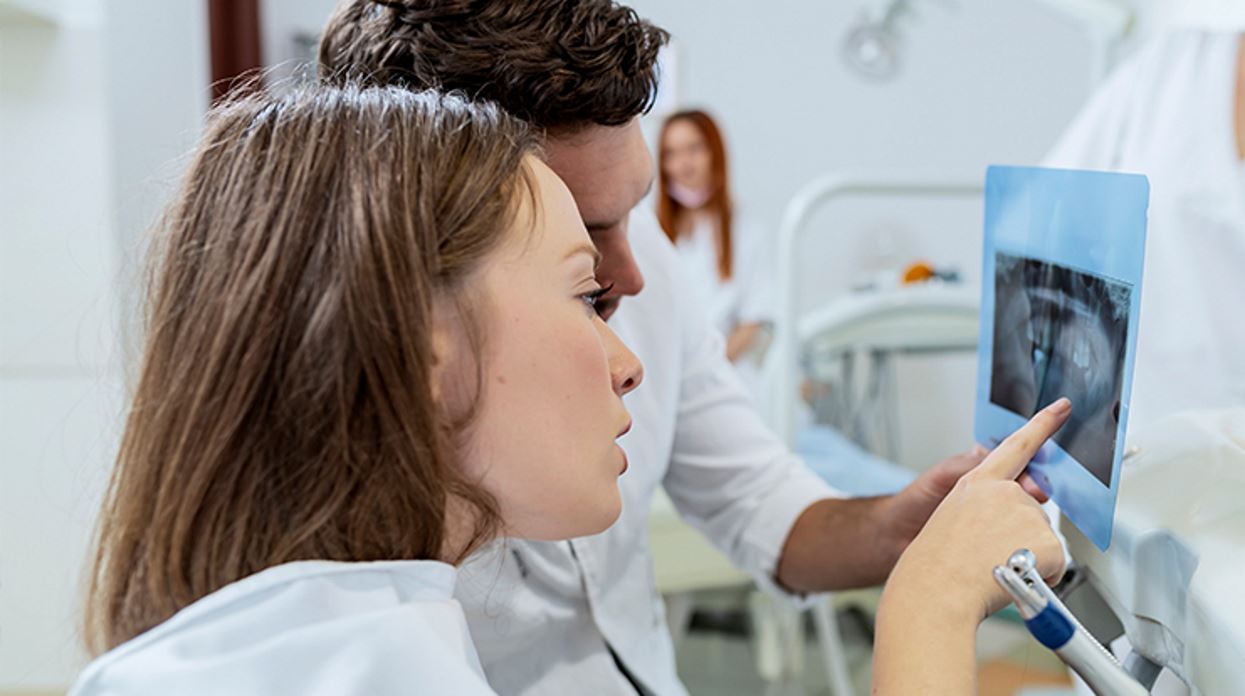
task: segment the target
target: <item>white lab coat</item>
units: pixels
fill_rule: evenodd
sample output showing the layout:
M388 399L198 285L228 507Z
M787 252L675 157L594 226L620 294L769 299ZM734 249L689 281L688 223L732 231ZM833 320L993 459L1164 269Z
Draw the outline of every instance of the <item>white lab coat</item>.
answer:
M1168 0L1167 2L1155 3L1157 24L1222 32L1234 30L1245 31L1245 4L1238 0Z
M726 337L740 324L759 323L772 323L774 315L770 249L776 240L763 238L745 217L736 215L732 230L732 278L722 280L718 271L717 233L712 221L702 216L688 233L680 237L675 246L681 261L686 285L693 293L699 306L703 307L712 325ZM763 355L757 351L751 351L738 357L733 365L757 406L767 405L760 360Z
M456 573L452 566L432 561L345 563L306 561L274 567L229 585L193 603L162 624L99 657L86 667L69 696L377 696L407 694L458 696L495 693L488 687L470 639L461 607L452 597Z
M707 312L710 322L725 336L740 324L773 322L774 314L769 249L777 240L764 238L743 216L736 216L732 229L732 277L726 281L721 278L718 269L717 234L713 222L702 216L689 232L678 239L676 249L682 262L687 285L693 290Z
M462 567L457 591L491 685L501 694L636 694L614 663L610 650L647 691L667 696L686 693L676 674L674 654L654 576L648 538L649 507L656 488L662 485L683 518L702 531L739 566L769 586L783 544L798 515L812 503L837 494L801 463L762 423L725 356L721 336L711 328L704 308L685 290L677 253L646 210L632 213L630 239L647 284L637 297L625 299L609 324L644 362L645 383L625 398L635 426L621 442L631 466L620 480L623 504L619 522L600 535L557 543L510 541L472 559Z
M1245 405L1245 235L1245 166L1238 159L1233 125L1238 34L1182 30L1157 38L1120 67L1087 105L1046 160L1049 166L1137 172L1149 176L1151 187L1148 237L1141 295L1141 311L1129 427L1134 433L1168 414L1191 409L1224 408Z

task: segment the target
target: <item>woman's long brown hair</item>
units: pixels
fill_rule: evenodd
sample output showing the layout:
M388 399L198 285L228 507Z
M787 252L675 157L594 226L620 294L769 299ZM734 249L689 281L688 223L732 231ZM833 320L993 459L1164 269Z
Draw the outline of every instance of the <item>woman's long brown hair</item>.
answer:
M155 243L143 362L102 515L88 599L85 634L94 653L116 646L224 585L274 565L299 560L458 559L498 530L496 502L461 473L456 454L469 413L450 414L434 400L433 307L452 306L477 358L482 343L469 294L470 276L511 227L520 195L535 196L525 158L537 142L527 128L494 108L432 93L348 85L307 88L282 98L252 96L217 108ZM445 559L447 506L468 510L474 523L464 547ZM469 358L479 387L479 360Z
M703 137L710 154L711 166L711 193L704 206L716 223L718 258L718 274L723 281L732 278L733 256L732 241L733 206L729 188L728 166L724 141L714 120L705 111L689 110L671 114L664 122L658 142L658 159L659 183L657 201L657 214L660 225L672 243L677 243L680 236L690 230L688 216L690 211L669 195L669 183L664 166L664 143L667 131L672 124L681 121L686 121L695 127Z

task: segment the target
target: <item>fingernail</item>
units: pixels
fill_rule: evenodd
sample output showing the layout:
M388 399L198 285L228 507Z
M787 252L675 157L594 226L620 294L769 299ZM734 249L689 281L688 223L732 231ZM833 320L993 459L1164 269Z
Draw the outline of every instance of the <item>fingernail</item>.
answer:
M1062 416L1070 412L1072 408L1071 402L1067 397L1062 397L1046 408L1051 415L1058 416Z

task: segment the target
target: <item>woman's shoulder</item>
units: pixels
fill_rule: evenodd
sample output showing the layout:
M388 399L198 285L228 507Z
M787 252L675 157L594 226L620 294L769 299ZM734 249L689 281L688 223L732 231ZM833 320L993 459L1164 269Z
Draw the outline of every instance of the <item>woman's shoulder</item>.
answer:
M447 565L428 561L337 563L313 561L280 565L244 579L198 601L159 626L99 657L84 671L71 693L75 696L106 694L247 694L386 693L401 684L420 683L426 693L490 693L470 639L461 608L452 596L456 570Z

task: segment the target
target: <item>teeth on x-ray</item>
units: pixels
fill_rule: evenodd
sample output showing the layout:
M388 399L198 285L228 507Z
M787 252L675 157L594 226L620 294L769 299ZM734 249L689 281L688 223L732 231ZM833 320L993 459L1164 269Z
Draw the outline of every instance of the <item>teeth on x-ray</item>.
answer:
M1075 406L1071 417L1054 439L1060 446L1105 485L1109 485L1117 429L1125 359L1128 312L1132 289L1128 284L1043 261L998 252L995 267L995 310L990 401L1026 418L1060 397L1068 396Z

